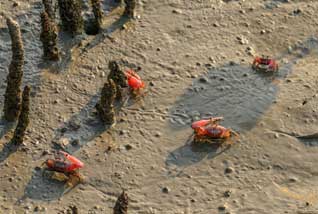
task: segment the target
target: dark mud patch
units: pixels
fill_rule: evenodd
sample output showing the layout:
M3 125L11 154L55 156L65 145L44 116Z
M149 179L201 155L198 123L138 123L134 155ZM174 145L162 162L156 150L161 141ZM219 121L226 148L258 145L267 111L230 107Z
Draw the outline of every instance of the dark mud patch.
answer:
M69 144L63 148L59 148L57 149L63 149L69 153L73 153L104 132L110 128L110 127L103 125L102 121L99 120L97 113L95 109L95 106L99 98L99 95L94 95L85 107L83 107L79 113L73 116L55 132L55 136L52 141L58 147L60 147L58 143L63 137L69 140L70 144ZM75 141L77 143L71 143Z
M220 116L224 117L223 125L240 132L249 130L254 127L258 120L274 101L278 90L277 80L289 72L289 67L281 68L279 73L261 73L253 70L247 66L235 65L226 65L219 68L214 68L210 70L204 75L195 80L191 86L171 110L171 125L176 128L183 128L188 127L192 122L201 118Z
M296 138L296 139L302 143L307 146L318 146L318 132L305 135L301 135L296 133L282 131L278 130L274 130L274 131L279 133L282 134L292 137Z
M268 0L270 1L266 1L265 0L264 5L266 9L271 9L278 8L280 4L289 3L289 1L287 0Z
M199 144L193 144L192 141L192 136L190 136L187 143L184 145L171 152L168 156L165 162L167 166L171 166L174 165L180 167L186 167L197 163L200 162L205 159L212 159L216 157L224 152L231 147L227 146L222 146L222 145L218 143L212 144L205 143Z

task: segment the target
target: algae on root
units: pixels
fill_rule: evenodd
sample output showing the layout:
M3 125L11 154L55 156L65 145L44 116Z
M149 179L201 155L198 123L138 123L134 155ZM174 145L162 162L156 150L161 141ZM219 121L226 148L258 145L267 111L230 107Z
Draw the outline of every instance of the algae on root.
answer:
M103 11L101 7L101 3L100 0L91 0L91 2L93 10L94 18L95 18L94 21L94 25L96 29L97 34L101 29L102 25Z
M114 102L116 97L116 86L113 80L111 79L106 83L104 85L101 93L101 97L99 103L96 104L96 108L102 121L106 124L108 125L112 125L116 122L114 106Z
M54 20L51 19L47 13L48 12L42 12L41 15L41 20L42 30L40 35L40 39L43 45L43 49L44 57L49 60L53 60L55 61L59 60L59 50L57 46L58 33L56 24L55 24Z
M31 90L29 86L25 86L23 91L22 98L22 106L21 111L16 129L15 129L13 137L11 141L14 145L20 145L22 142L23 144L23 139L25 135L25 132L29 123L30 102L30 90Z
M74 36L80 34L82 34L84 29L84 21L82 15L82 9L81 0L58 0L59 12L62 23L63 30L68 32L72 34Z
M127 79L125 74L123 71L123 70L117 61L110 61L108 66L110 70L110 72L108 76L108 80L112 79L114 82L115 83L117 92L116 93L116 99L121 100L122 100L123 96L122 93L122 88L127 87Z
M4 102L4 119L10 122L16 121L19 115L21 106L21 89L20 89L22 81L23 74L24 56L24 48L19 24L12 19L8 17L6 21L8 28L12 43L12 60L9 67L9 73L7 77L7 84L6 91L4 97L5 97Z

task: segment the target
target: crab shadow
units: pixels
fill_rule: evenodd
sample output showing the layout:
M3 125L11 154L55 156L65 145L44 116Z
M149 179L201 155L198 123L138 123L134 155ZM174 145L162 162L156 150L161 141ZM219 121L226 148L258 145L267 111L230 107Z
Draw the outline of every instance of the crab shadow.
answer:
M66 183L53 180L43 175L43 174L42 170L35 168L33 171L32 176L30 180L26 186L24 190L24 194L20 200L21 201L22 201L28 198L31 199L45 201L50 201L57 200L63 196L66 189L65 188L65 184Z
M5 143L2 148L0 152L0 163L1 163L6 160L6 159L10 157L10 155L16 152L19 148L19 146L14 145L10 143L10 141L6 143Z
M219 142L215 143L193 143L193 136L191 135L187 140L186 144L185 144L174 151L170 153L166 159L166 164L167 166L171 166L186 167L194 164L200 162L205 159L212 159L216 157L226 151L231 147L222 145L223 144Z
M99 93L94 95L90 100L78 113L74 115L66 122L59 128L55 132L54 137L52 141L54 145L55 149L62 149L69 153L73 153L75 152L98 136L106 131L112 127L110 126L104 125L102 121L100 120L96 111L95 106L99 99L100 95ZM62 138L66 138L70 143L62 148L60 142Z
M1 150L0 151L0 163L4 161L13 153L17 151L18 147L11 144L9 138L8 140L6 134L11 130L12 130L15 124L14 122L8 122L1 118L0 121L0 142L4 142L2 143L4 144L0 145Z

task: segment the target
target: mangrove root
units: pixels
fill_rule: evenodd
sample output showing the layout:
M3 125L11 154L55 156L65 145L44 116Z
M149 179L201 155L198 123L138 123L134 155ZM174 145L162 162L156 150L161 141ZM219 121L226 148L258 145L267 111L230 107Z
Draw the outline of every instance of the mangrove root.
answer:
M116 86L116 99L121 100L122 100L123 96L123 92L122 88L127 87L127 80L125 74L120 66L118 62L114 61L110 61L108 66L110 70L110 72L108 76L108 80L112 79L114 82Z
M12 60L9 67L9 73L7 77L7 86L6 91L4 97L5 97L4 102L4 119L11 122L16 121L19 115L21 106L21 91L20 87L22 82L23 73L24 57L24 50L21 33L18 23L11 19L12 18L7 18L7 24L11 38L12 44Z
M114 210L113 214L127 214L128 212L128 201L129 199L127 194L124 190L121 195L118 198L114 207L113 212Z
M124 0L126 5L125 8L124 15L125 15L130 18L134 18L135 16L136 4L136 0Z
M55 61L59 59L59 51L57 45L58 34L57 27L53 20L51 19L47 13L48 12L42 12L41 15L41 21L42 29L40 37L40 39L43 45L43 49L44 57L49 60L53 60Z
M116 98L116 87L114 82L111 78L107 83L105 83L103 88L101 94L100 102L96 104L96 108L100 116L102 121L104 121L104 123L108 125L112 125L116 122L114 106L115 96Z
M30 88L29 86L25 86L22 96L22 106L21 111L16 129L15 129L13 137L11 141L14 145L20 145L22 142L23 144L23 140L25 133L26 129L29 123L30 102Z
M74 36L80 34L82 34L84 29L84 23L83 19L82 14L81 0L58 0L59 12L62 23L63 30L68 32L72 34Z

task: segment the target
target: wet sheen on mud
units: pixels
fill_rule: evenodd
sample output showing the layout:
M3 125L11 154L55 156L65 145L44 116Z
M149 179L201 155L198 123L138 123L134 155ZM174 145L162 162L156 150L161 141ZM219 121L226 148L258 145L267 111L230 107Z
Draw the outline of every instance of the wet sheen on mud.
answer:
M278 87L275 78L276 74L264 74L256 72L245 66L235 65L227 65L220 68L211 69L207 74L194 81L192 85L178 102L176 106L172 111L172 116L171 123L178 127L179 126L189 125L193 121L201 118L205 118L215 116L223 116L225 120L221 123L226 127L230 127L238 131L246 131L252 128L257 122L257 121L270 105L274 102Z

